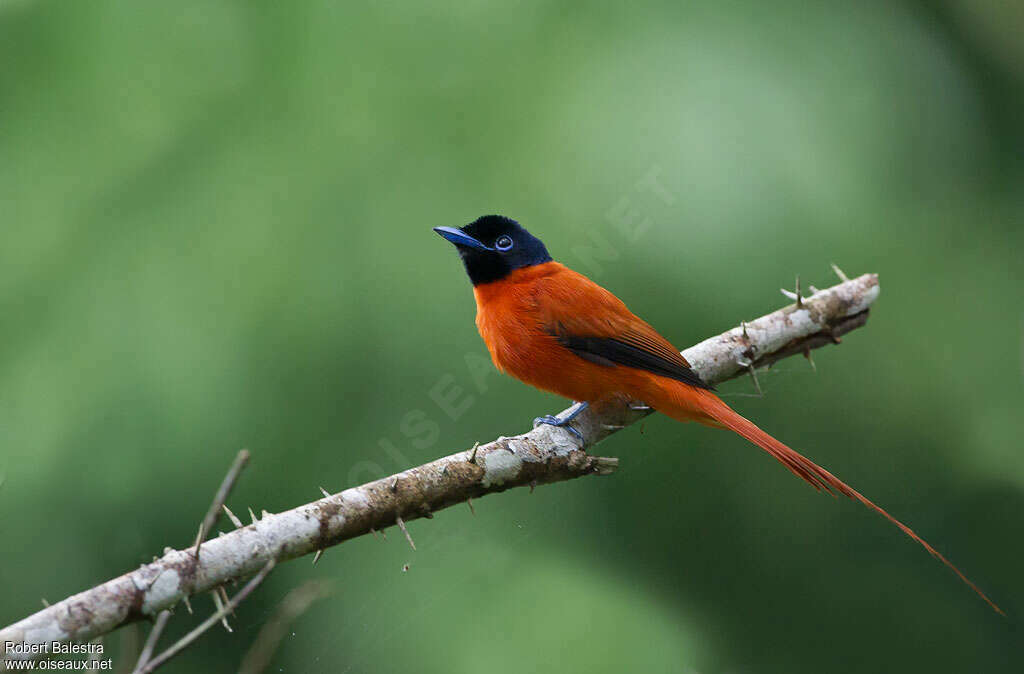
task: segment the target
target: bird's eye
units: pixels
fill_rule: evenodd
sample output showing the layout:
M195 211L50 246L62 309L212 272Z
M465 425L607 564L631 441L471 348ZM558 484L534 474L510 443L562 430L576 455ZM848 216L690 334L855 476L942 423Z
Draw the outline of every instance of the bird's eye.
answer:
M495 242L495 248L499 251L507 251L513 247L514 243L511 237L507 235L501 235Z

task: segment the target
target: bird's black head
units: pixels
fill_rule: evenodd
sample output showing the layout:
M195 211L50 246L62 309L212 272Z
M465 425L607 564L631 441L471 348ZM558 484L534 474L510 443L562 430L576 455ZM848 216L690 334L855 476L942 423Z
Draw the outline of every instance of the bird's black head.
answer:
M435 227L434 231L456 246L471 281L475 286L503 279L515 270L552 261L543 243L519 225L516 221L497 215L486 215L461 228Z

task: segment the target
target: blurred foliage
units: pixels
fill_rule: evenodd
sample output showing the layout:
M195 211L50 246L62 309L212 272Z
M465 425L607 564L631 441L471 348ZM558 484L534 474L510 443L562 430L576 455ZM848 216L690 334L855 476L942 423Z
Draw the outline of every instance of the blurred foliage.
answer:
M955 561L1011 615L1001 620L940 565L863 507L819 496L735 436L654 418L601 446L624 462L618 475L496 497L409 526L421 550L412 554L399 536L353 541L330 551L314 570L305 559L285 566L239 611L234 635L213 632L166 671L231 671L286 590L315 575L335 580L338 591L297 621L272 665L283 672L654 671L715 672L1022 671L1024 508L1024 262L1024 58L1020 4L996 2L564 3L126 2L0 1L0 482L0 624L147 561L166 545L186 545L235 451L248 446L255 458L229 504L279 511L368 478L522 429L563 402L496 375L476 381L469 366L483 356L469 287L451 248L429 230L495 211L517 218L545 240L556 258L592 275L682 347L782 305L777 289L794 281L830 286L829 260L853 273L880 272L883 292L867 327L816 355L817 371L795 358L762 375L764 399L744 379L722 387L729 402L902 517ZM468 413L451 420L429 396L445 375L473 399ZM403 434L403 417L416 410L437 424L435 437ZM617 226L624 211L640 213L642 229ZM668 200L637 182L655 175ZM193 622L180 615L171 636Z

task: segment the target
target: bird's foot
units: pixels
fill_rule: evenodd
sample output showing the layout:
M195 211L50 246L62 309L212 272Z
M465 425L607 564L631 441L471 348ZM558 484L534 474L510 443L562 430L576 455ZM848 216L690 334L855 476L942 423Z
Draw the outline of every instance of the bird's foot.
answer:
M533 422L534 428L542 424L564 428L575 436L582 442L583 436L571 423L575 418L589 406L585 401L581 403L576 403L575 408L565 417L560 417L553 415L548 415L535 418Z
M575 428L571 424L570 420L561 419L553 415L545 415L547 416L538 417L534 419L533 423L534 429L540 425L549 425L563 428L575 436L580 440L583 440L582 434Z

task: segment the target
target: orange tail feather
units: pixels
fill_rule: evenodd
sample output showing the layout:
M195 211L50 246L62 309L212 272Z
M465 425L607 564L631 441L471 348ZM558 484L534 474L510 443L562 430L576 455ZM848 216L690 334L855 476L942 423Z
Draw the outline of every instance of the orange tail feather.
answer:
M823 489L831 494L837 492L857 501L880 514L894 524L908 536L926 549L930 554L948 567L1000 615L1006 614L953 564L907 526L832 474L776 439L730 408L716 396L708 392L702 392L699 404L703 411L719 424L733 431L765 450L794 473L819 490Z

